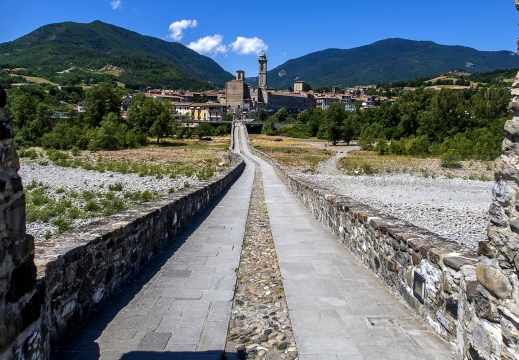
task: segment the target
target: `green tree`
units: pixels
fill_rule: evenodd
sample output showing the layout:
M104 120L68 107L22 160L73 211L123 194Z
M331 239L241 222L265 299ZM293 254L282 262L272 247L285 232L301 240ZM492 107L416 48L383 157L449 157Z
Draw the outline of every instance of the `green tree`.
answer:
M427 110L420 113L418 119L420 125L417 133L420 135L426 135L430 141L442 142L448 136L464 131L468 124L469 119L465 110L465 102L462 93L448 89L444 89L434 94L431 100L430 105Z
M508 105L510 101L510 94L506 88L500 87L491 87L487 89L483 89L479 91L471 97L470 102L471 111L474 119L475 126L480 127L484 127L490 122L507 115L508 111Z
M125 141L127 128L126 125L121 123L117 115L112 112L105 115L98 128L94 129L88 147L89 150L116 150L125 146Z
M343 122L342 139L349 145L350 142L357 136L358 130L358 115L353 113L345 112L345 118Z
M324 118L321 127L326 139L332 142L335 146L337 142L343 138L344 126L344 121L346 117L346 114L343 103L338 102L330 105L324 112Z
M266 121L268 116L266 110L263 108L261 108L258 113L257 121Z
M318 108L310 110L309 117L307 124L309 128L309 130L312 136L316 136L319 130L323 117L323 111L321 108Z
M195 130L195 133L200 141L204 136L209 136L213 135L214 131L214 129L212 125L206 122L202 122L204 123L200 123Z
M298 114L297 119L297 121L303 124L307 124L310 118L310 115L309 110L303 110L302 112Z
M374 150L374 146L376 142L376 139L382 137L382 127L378 123L374 123L370 125L363 128L358 141L360 146L365 150Z
M173 129L172 108L170 103L168 100L148 97L143 94L140 94L134 98L130 104L127 115L129 127L135 131L155 137L158 144L161 138L171 135Z
M87 106L86 109L86 120L91 127L95 127L99 126L104 117L110 113L114 113L119 117L122 100L121 98L123 94L121 89L116 86L109 83L100 83L87 90L85 101Z
M275 116L279 122L285 122L287 119L289 115L286 109L284 108L280 108L275 114Z
M171 125L173 121L172 118L172 109L171 104L168 100L164 99L159 99L153 98L153 105L152 103L153 110L152 123L149 129L149 134L157 138L157 145L161 138L165 137L170 135Z

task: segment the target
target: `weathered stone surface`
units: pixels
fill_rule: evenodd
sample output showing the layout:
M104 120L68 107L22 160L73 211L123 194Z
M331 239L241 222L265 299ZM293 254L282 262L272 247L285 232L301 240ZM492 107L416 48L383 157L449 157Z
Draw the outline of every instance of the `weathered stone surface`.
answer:
M476 268L477 280L488 290L494 294L498 297L502 299L506 298L510 298L512 293L512 286L509 280L504 273L500 270L490 266L479 263Z
M469 265L474 265L478 262L477 261L476 259L471 259L459 256L447 256L442 258L442 260L445 265L455 270L460 270L462 266Z
M484 288L481 288L475 292L474 297L474 301L475 311L477 316L482 319L486 319L494 323L499 322L500 317L496 306L492 303L490 299L491 295L487 293Z
M512 135L519 135L519 120L518 118L514 118L514 119L506 121L505 125L504 126L505 131Z
M492 192L493 190L493 195L495 200L499 202L501 206L505 206L505 207L509 205L511 200L512 200L512 190L507 182L503 181L498 181L494 186Z

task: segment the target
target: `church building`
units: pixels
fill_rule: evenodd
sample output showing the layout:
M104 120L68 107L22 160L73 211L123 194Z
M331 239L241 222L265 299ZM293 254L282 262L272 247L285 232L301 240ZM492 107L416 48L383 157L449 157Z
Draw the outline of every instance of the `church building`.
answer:
M258 74L258 86L249 85L245 83L245 72L241 70L237 70L235 79L226 83L225 88L225 96L219 100L227 105L227 113L241 114L256 113L262 108L271 112L275 112L283 107L291 114L297 114L302 111L310 108L313 102L310 94L302 92L301 80L295 83L294 88L298 89L297 93L285 91L277 91L267 86L267 57L263 51L258 58L259 71Z

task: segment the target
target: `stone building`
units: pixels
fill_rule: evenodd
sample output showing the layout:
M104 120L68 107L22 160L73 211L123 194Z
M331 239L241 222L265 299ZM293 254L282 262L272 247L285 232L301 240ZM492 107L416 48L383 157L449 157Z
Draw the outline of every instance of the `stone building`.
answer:
M313 103L312 95L302 92L304 81L296 81L294 85L296 92L278 91L272 88L268 88L267 81L267 57L263 51L258 58L258 64L259 68L258 75L258 86L253 86L245 83L245 73L241 70L237 70L235 79L226 83L225 90L225 94L220 94L220 103L227 105L227 113L233 113L240 116L246 112L251 116L261 108L274 112L284 107L289 113L296 114L306 109L311 108Z

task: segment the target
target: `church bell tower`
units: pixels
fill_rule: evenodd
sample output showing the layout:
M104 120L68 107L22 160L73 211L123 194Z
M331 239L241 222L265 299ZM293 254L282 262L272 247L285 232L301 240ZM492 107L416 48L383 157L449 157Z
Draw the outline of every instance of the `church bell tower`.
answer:
M263 50L259 57L258 61L259 65L259 69L258 84L259 88L265 89L267 86L267 58L264 52Z

